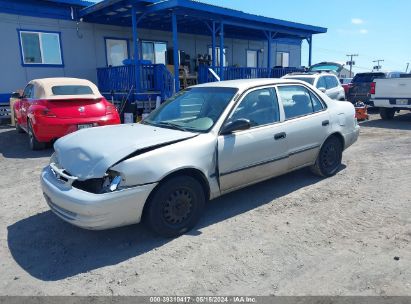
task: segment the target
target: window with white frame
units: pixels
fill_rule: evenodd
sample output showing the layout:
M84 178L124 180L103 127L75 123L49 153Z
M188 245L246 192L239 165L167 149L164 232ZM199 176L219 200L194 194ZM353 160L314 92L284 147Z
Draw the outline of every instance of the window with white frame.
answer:
M289 67L289 53L287 52L277 52L276 66Z
M119 66L123 65L123 61L129 58L128 49L128 43L127 39L107 38L105 40L106 45L107 63L108 66Z
M166 64L167 50L167 44L164 42L142 41L142 56L143 60L147 60L152 62L154 64Z
M220 64L220 47L216 47L216 65L219 66ZM224 48L223 51L223 66L228 66L228 63L226 59L227 52L227 48ZM211 57L212 59L212 47L209 47L209 54Z
M19 31L21 49L23 64L28 65L63 65L62 58L60 39L60 33L45 32L27 31Z

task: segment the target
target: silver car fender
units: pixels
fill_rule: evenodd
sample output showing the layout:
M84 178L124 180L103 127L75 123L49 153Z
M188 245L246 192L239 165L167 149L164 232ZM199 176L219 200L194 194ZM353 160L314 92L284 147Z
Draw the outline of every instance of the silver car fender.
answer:
M125 180L124 186L130 187L147 184L160 182L168 176L177 172L185 170L195 170L204 177L208 185L210 192L210 199L214 198L220 194L217 172L217 159L216 150L217 140L214 134L210 133L208 134L201 134L193 138L163 147L129 158L110 168L110 170L116 171L121 173Z

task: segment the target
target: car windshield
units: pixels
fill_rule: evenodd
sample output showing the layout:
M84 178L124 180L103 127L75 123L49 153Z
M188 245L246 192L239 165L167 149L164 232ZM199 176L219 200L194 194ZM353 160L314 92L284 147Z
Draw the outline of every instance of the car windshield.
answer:
M88 95L93 94L93 93L92 89L88 86L82 85L61 85L59 86L54 86L52 87L52 91L53 95Z
M374 79L379 78L384 78L386 74L382 73L360 73L362 74L357 74L354 78L352 82L355 83L370 83L374 81Z
M316 78L308 77L291 77L293 78L289 78L291 79L303 81L307 83L313 85L314 83L314 79Z
M340 79L341 84L347 84L351 83L352 79L353 78L342 78L344 79Z
M209 87L196 87L187 89L178 93L168 100L160 107L143 120L143 124L147 124L162 127L186 131L203 132L207 132L212 128L239 89L233 88Z

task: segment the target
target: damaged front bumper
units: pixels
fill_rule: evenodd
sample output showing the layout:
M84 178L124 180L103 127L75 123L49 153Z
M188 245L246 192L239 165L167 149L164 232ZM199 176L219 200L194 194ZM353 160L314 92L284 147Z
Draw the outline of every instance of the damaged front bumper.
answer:
M49 166L42 170L41 179L41 184L44 196L51 210L58 216L64 220L76 226L87 229L94 230L103 230L132 224L139 223L141 219L143 209L147 199L152 190L156 187L157 183L149 184L107 193L97 194L88 192L75 188L68 183L58 179Z

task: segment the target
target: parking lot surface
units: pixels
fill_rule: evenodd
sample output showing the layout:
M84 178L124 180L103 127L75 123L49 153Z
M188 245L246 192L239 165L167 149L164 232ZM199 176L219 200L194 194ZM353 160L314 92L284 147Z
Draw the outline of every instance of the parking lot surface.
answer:
M105 231L94 232L76 228L62 221L50 212L43 199L39 183L40 170L47 164L52 150L31 152L28 147L27 135L17 133L12 127L0 126L0 295L296 295L411 295L411 114L403 113L391 121L381 121L378 115L371 115L371 120L363 123L359 141L345 152L341 171L330 179L319 179L305 169L241 190L210 202L200 223L193 232L173 240L159 238L140 225Z

